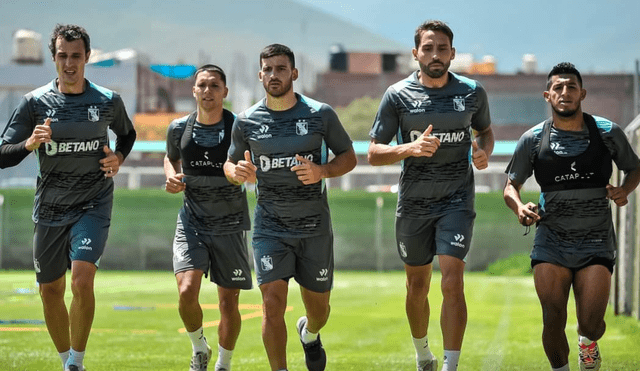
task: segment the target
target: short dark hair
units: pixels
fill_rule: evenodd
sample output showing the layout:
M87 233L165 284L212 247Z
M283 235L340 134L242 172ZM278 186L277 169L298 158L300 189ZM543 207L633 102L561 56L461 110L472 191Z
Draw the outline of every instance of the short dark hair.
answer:
M576 76L581 88L583 85L582 79L580 73L572 63L566 62L561 62L554 66L549 73L547 77L547 89L549 89L551 85L551 78L558 75L565 74L574 75Z
M219 66L211 64L206 64L198 68L194 74L194 80L196 80L199 73L204 72L215 72L219 74L221 78L221 79L224 83L226 86L226 75L223 70Z
M284 45L280 44L272 44L267 46L261 51L260 56L260 67L262 67L262 60L272 57L280 55L285 55L289 58L292 68L295 68L295 59L294 54L290 48Z
M451 29L445 22L438 20L427 20L416 29L414 39L416 50L420 45L422 33L430 30L436 32L434 31L439 31L443 33L448 37L450 42L450 46L452 46L453 38L453 33Z
M49 47L53 57L55 57L56 51L56 42L58 38L62 38L69 42L77 40L83 40L85 47L85 54L91 52L90 43L90 38L87 32L83 27L76 25L69 24L65 25L61 24L57 24L52 32Z

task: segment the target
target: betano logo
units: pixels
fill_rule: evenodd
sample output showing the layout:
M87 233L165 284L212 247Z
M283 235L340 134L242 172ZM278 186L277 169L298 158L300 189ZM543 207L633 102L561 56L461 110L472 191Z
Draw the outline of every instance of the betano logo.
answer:
M46 143L45 149L46 155L53 156L60 153L67 153L86 152L97 151L100 147L100 141L96 140L83 142L57 142L53 141Z
M458 131L436 133L432 132L431 135L436 137L440 140L441 144L444 143L460 143L464 141L465 137L465 130L460 130ZM418 130L412 130L410 133L410 140L414 142L416 140L424 133Z
M261 171L265 172L276 169L285 168L290 168L301 163L294 157L270 158L264 155L259 156L260 163L260 167ZM302 157L306 158L306 159L313 162L313 154L309 154Z

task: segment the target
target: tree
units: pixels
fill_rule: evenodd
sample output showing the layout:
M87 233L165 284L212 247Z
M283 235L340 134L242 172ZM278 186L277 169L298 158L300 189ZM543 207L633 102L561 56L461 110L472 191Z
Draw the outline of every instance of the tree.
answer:
M352 140L366 141L370 141L369 133L374 121L381 99L382 98L373 98L367 96L353 100L347 107L336 107L335 109L342 123L349 134Z

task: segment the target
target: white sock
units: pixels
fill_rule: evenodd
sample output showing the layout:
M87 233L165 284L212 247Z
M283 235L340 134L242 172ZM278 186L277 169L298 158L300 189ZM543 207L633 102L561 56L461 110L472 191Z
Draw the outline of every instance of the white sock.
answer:
M443 366L442 371L457 371L458 362L459 360L460 352L458 349L457 351L451 350L444 350L444 355Z
M318 339L318 333L312 333L307 329L306 324L304 328L302 331L301 335L301 339L303 343L308 344Z
M64 368L69 357L70 353L69 349L68 351L60 353L59 354L60 357L62 362L63 368Z
M428 340L428 336L424 336L423 338L412 338L413 342L416 352L416 358L417 362L425 361L433 359L433 355L429 347Z
M230 370L231 359L233 354L233 350L228 350L224 348L220 345L218 345L218 358L216 364L216 369L221 367Z
M85 355L85 351L81 352L79 352L71 348L69 352L70 353L66 363L66 366L72 365L76 365L81 370L83 370L83 360Z
M591 345L593 342L593 341L581 335L579 337L579 342L587 346Z
M559 368L552 368L552 371L570 371L569 364L567 364Z
M207 345L206 340L203 333L203 327L200 328L192 332L187 332L192 344L193 352L194 353L200 352L207 353Z

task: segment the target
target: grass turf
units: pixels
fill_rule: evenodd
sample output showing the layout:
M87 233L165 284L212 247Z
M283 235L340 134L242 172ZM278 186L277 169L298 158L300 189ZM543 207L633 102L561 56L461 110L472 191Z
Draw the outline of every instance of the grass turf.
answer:
M177 290L172 272L147 271L143 272L99 271L96 280L96 314L84 364L91 371L132 370L187 370L189 361L190 345L177 312ZM327 370L415 370L414 353L404 312L404 275L401 271L380 273L338 271L331 300L332 310L330 321L321 333L328 356ZM467 273L466 289L469 317L459 370L550 370L541 345L541 315L531 276L497 277L481 273ZM44 325L0 324L0 370L60 370L60 362ZM607 314L608 331L599 343L604 361L602 370L638 370L637 346L640 342L640 323L630 318L613 316L610 310ZM260 292L255 288L241 293L243 326L233 359L233 370L269 370L260 334ZM0 320L19 319L43 319L41 302L37 294L28 291L35 288L33 272L0 271ZM297 284L291 282L289 294L289 311L285 314L288 327L288 362L290 371L305 370L302 350L295 331L295 321L304 313ZM442 360L442 338L439 327L441 296L439 288L440 275L435 272L430 297L432 315L429 333L431 349ZM219 318L215 305L217 301L215 284L205 283L200 294L206 323ZM573 370L577 368L575 308L571 298L567 334L571 347L570 361ZM204 330L212 346L216 344L216 329L214 325ZM115 310L114 307L127 307L131 310ZM67 303L71 295L67 289Z

